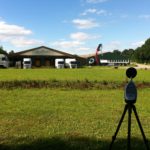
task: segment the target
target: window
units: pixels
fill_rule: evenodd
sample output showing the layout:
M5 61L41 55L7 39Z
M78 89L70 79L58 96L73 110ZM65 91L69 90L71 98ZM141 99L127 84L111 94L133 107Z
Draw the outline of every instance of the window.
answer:
M2 61L6 61L6 58L4 57L2 57Z

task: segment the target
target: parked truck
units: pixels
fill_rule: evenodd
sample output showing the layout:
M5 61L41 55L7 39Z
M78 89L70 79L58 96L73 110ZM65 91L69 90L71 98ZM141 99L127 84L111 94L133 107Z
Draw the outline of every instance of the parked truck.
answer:
M77 68L77 63L76 59L72 58L69 58L65 59L65 66L68 68Z
M58 58L60 59L55 59L55 67L59 69L62 68L66 67L65 66L65 64L64 59Z
M26 69L30 69L32 66L32 62L31 58L24 58L23 61L23 68Z
M2 54L0 54L0 67L7 68L8 68L9 64L8 57L6 55Z

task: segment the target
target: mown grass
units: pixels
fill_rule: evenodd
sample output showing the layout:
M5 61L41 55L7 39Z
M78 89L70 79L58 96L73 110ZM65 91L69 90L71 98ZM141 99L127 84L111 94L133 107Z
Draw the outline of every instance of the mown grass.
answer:
M119 73L126 70L105 69L93 68L85 68L83 69L28 69L30 70L16 69L0 70L0 77L1 81L12 80L55 80L53 79L58 80L84 80L86 79L91 80L95 80L99 81L107 79L108 80L114 80L116 76L117 79L118 77L117 81L122 80L124 79L124 75L125 74ZM122 74L122 78L120 75ZM111 77L110 75L111 73Z
M95 67L97 68L92 68L64 69L31 69L27 70L21 69L0 69L0 81L4 81L21 80L51 80L70 81L75 81L79 80L82 81L86 79L86 80L93 81L112 81L119 82L126 81L126 74L125 76L126 69L121 69L107 68ZM134 81L136 81L143 82L141 81L150 82L150 70L138 70L138 74Z
M119 120L124 109L123 90L86 90L52 89L46 89L22 89L4 90L0 90L0 138L0 149L4 150L20 150L24 149L29 150L107 150L112 139L111 138L115 131ZM150 88L139 90L137 104L136 104L140 119L147 137L150 139L150 111L149 107L150 99ZM140 150L145 148L141 137L140 131L134 117L132 118L132 149ZM123 123L118 136L117 137L117 141L114 145L115 150L126 150L127 124L127 116Z
M127 81L125 73L126 69L120 69L96 67L97 68L67 69L31 69L27 70L19 69L0 69L0 149L3 150L100 150L104 150L108 149L112 136L114 133L124 108L123 91L124 85ZM138 100L136 105L146 135L150 140L150 108L149 110L150 96L150 70L138 70L138 76L134 79L139 88ZM135 119L133 116L132 123L132 148L138 150L144 149L143 141ZM116 150L126 150L127 124L127 117L126 117L113 148Z

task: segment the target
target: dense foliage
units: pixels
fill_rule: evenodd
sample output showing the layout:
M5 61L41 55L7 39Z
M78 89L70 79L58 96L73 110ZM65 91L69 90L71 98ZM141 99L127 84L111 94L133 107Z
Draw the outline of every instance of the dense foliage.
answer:
M150 63L150 38L146 40L144 44L140 47L136 48L135 50L133 49L126 49L122 51L122 52L118 50L114 50L113 52L109 52L105 55L107 55L109 54L109 58L114 58L114 59L118 58L122 59L123 58L130 59L128 60L134 61L140 63Z
M132 49L126 49L122 51L118 50L113 50L113 52L106 52L102 54L99 54L99 59L109 60L112 61L112 60L115 61L117 60L122 61L127 60L125 61L132 60L133 59L134 53L135 51Z
M126 50L122 51L121 55L131 60L133 59L134 53L135 51L132 49L124 49Z
M2 48L4 47L0 46L0 54L6 54L7 56L7 52Z
M144 44L140 47L139 47L135 50L134 57L135 61L142 63L150 63L150 38L146 40L145 44Z

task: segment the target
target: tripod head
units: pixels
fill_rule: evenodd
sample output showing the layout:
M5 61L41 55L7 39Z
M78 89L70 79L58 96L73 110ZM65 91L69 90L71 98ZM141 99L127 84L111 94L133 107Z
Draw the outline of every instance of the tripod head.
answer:
M125 102L131 104L135 103L137 98L137 89L132 79L137 75L137 72L135 68L131 67L126 70L126 75L129 79L130 77L130 79L129 83L125 86L125 93L124 94Z

